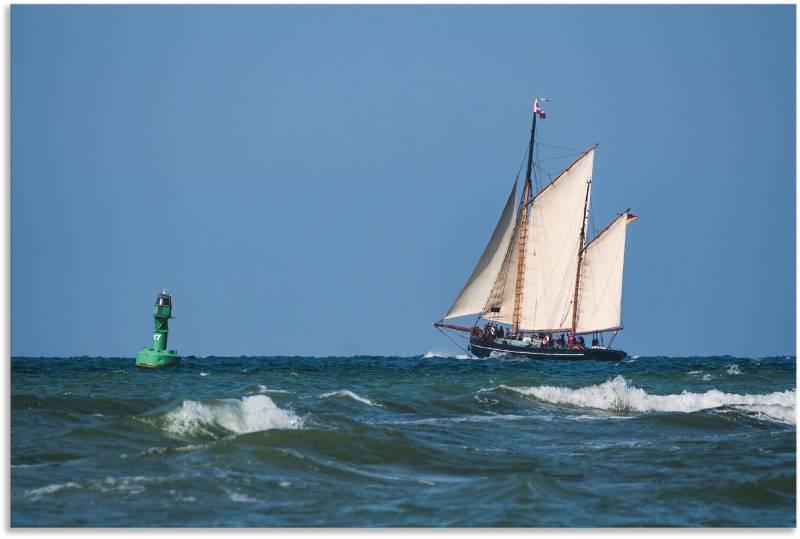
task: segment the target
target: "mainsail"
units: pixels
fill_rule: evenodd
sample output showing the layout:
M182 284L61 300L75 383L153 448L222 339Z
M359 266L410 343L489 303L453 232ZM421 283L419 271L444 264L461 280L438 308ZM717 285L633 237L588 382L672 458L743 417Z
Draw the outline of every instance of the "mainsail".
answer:
M516 215L516 199L517 181L514 185L495 229L481 257L463 289L443 319L452 318L481 312L484 306L504 260L515 227Z
M603 231L594 238L585 248L581 270L576 333L588 333L621 329L621 309L624 256L628 211L621 214Z
M588 213L594 154L593 147L535 196L531 206L528 228L524 283L520 313L520 328L527 331L558 331L570 329L571 325L578 252L584 246L580 244Z
M573 294L576 275L577 255L580 249L581 233L588 217L588 199L590 192L594 153L593 147L566 169L532 199L527 224L518 219L505 259L482 315L489 320L512 324L520 247L519 238L521 226L526 226L524 271L522 285L519 329L525 331L566 331L571 327Z

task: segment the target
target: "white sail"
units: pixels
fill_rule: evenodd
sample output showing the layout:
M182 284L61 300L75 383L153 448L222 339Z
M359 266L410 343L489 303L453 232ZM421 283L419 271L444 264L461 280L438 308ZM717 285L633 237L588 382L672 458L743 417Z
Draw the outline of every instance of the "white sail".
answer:
M517 185L516 180L495 229L480 259L463 289L452 306L444 317L446 319L478 313L482 311L494 284L507 252L510 240L515 228L516 214L516 206L515 202Z
M587 219L593 166L594 152L592 148L541 191L536 196L531 204L528 225L523 287L520 314L520 328L524 330L556 331L571 329L578 252L581 246L581 232Z
M621 307L625 242L628 213L624 212L593 240L586 247L581 268L576 333L584 333L607 330L614 330L621 327Z

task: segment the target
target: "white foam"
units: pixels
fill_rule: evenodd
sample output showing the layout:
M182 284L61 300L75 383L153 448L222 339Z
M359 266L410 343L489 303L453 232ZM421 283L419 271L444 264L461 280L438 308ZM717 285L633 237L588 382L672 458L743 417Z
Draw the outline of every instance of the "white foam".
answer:
M474 414L470 415L451 417L441 417L412 420L403 420L387 422L387 424L416 425L437 425L453 423L480 423L501 421L536 420L548 420L552 417L540 415L536 416L507 414L503 415L498 414L484 415Z
M321 399L333 397L340 397L349 398L362 403L372 406L382 407L382 406L349 390L340 390L338 391L330 392L321 394L317 397Z
M739 368L738 365L734 363L735 364L728 365L727 373L731 375L740 375L741 373Z
M176 434L211 434L207 427L218 426L237 434L263 431L273 429L296 429L302 427L303 420L291 411L280 409L267 395L252 395L237 399L226 399L209 404L190 400L184 401L181 406L166 415L167 430Z
M688 413L726 406L740 407L745 410L756 412L778 421L789 424L795 424L796 392L792 390L767 394L745 395L726 393L714 389L701 393L683 392L679 394L661 395L652 395L643 390L630 385L622 376L617 376L613 379L601 384L588 386L575 389L551 386L513 387L502 386L513 391L555 404L567 404L580 407L608 410L642 412L683 412Z
M769 405L759 405L742 405L739 408L755 414L758 419L775 421L790 424L795 424L796 420L795 406Z
M262 384L258 384L260 394L261 393L265 393L286 394L290 394L291 392L286 390L276 389L272 389L268 388Z
M143 493L146 489L145 484L162 482L163 478L157 477L135 476L128 476L126 477L107 477L104 479L94 479L86 482L82 485L76 482L69 482L65 483L48 485L44 487L33 489L25 492L25 496L34 499L66 489L71 489L86 488L90 490L98 490L102 492L115 492L133 495L137 495Z
M240 503L250 503L258 501L251 497L244 494L233 492L229 492L228 496L232 501Z
M93 488L96 488L103 492L119 492L127 494L136 495L143 493L147 488L141 483L160 482L160 478L155 477L137 476L131 477L107 477L103 482L95 480L91 482Z
M581 414L579 415L567 416L567 419L582 422L590 421L607 420L618 420L631 419L633 416L606 415L595 415Z
M424 359L442 358L445 359L458 359L462 360L467 359L472 359L472 356L465 354L459 354L453 355L449 353L444 352L432 351L427 351L423 356Z
M24 495L30 498L37 499L45 495L51 494L67 488L80 488L79 484L75 482L66 482L68 483L53 484L38 488L33 489L26 491Z
M208 376L208 373L206 372L200 372L200 376Z
M207 444L190 444L185 446L173 447L162 446L160 447L151 447L146 450L137 453L137 456L148 455L156 455L171 452L186 452L203 449L209 445Z

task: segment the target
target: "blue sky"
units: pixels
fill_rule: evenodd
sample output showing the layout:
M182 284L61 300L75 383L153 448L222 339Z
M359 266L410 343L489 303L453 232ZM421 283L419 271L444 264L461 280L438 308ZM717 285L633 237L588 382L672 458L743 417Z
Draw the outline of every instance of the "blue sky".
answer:
M629 205L641 218L628 229L623 314L626 329L614 343L634 354L759 356L795 353L795 6L56 6L14 5L11 13L12 169L12 354L38 356L106 355L131 357L151 340L153 300L163 286L174 294L175 312L169 344L185 355L412 355L456 349L430 326L450 305L474 266L493 228L526 149L532 94L552 97L538 137L544 143L580 149L599 142L591 203L598 228Z

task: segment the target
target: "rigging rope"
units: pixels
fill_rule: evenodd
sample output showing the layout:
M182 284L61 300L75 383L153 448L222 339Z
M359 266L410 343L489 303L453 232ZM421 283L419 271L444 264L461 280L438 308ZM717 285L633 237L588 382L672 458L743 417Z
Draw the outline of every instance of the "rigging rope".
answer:
M575 152L577 153L572 153L549 158L545 159L538 159L538 163L544 162L562 159L573 157L580 154L580 152Z
M458 348L465 352L467 354L474 359L477 356L475 356L468 350L464 348L458 343L453 339L450 336L450 335L440 328L437 328L438 332L439 331ZM467 338L462 336L462 337L466 339Z
M524 165L525 164L528 153L528 151L527 146L521 163L515 178L518 180L519 176Z
M558 149L575 152L576 153L581 153L581 150L580 150L573 148L559 146L537 142L537 144L547 147Z

